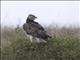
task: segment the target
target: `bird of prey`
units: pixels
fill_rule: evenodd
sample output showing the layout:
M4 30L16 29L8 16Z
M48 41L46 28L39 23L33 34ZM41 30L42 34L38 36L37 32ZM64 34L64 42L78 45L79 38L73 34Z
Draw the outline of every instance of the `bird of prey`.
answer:
M34 21L37 17L35 15L29 14L26 20L26 23L23 24L23 28L29 38L30 38L31 42L42 42L46 43L49 37L50 37L45 30L39 23Z

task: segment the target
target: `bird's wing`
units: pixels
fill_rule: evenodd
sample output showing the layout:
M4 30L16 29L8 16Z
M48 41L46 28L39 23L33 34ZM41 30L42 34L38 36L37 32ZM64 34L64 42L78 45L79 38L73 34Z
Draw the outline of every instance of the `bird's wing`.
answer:
M50 36L46 34L48 33L45 31L45 30L39 23L35 22L32 24L32 25L35 30L35 36L39 38L46 39Z
M49 37L44 29L39 23L35 22L36 23L32 23L28 24L26 22L23 26L23 28L27 34L29 34L35 37L36 37L47 40L48 36Z
M35 22L33 22L33 26L34 26L39 29L41 30L45 30L44 29L39 23Z

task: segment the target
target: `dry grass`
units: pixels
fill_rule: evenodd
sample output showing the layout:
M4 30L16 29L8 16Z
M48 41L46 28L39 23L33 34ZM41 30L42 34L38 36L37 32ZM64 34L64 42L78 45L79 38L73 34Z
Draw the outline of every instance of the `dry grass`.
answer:
M60 28L56 27L50 28L46 28L46 29L48 32L52 37L46 44L42 43L36 44L38 43L30 43L29 39L26 37L22 30L22 28L16 27L18 28L4 27L6 28L2 28L1 35L1 55L2 53L1 59L4 60L80 60L80 33L79 35L80 31L80 28L72 27L67 27L69 28L64 27Z

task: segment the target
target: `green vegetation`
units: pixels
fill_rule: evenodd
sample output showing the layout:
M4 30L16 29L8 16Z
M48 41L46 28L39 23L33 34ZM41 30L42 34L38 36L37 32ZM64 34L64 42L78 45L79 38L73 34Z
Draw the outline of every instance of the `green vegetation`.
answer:
M80 60L80 36L79 34L80 28L71 28L73 27L65 28L66 27L58 28L59 27L51 28L46 28L46 29L48 32L52 37L53 38L49 39L47 43L31 43L24 33L22 29L22 28L17 27L17 28L4 27L3 29L2 27L1 36L1 59L4 60Z

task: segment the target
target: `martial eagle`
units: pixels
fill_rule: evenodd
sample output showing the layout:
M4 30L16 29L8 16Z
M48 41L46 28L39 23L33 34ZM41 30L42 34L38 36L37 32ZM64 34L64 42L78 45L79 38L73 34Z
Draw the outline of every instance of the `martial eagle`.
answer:
M37 17L35 15L29 14L29 15L26 20L26 23L23 24L23 28L29 38L30 38L31 42L45 42L46 43L49 37L50 37L45 30L39 23L34 21Z

